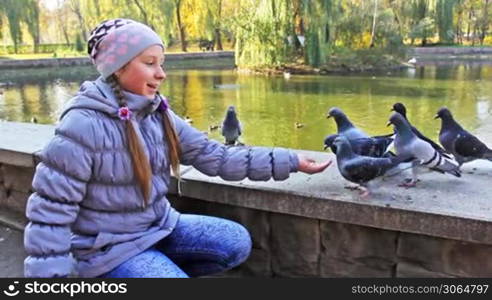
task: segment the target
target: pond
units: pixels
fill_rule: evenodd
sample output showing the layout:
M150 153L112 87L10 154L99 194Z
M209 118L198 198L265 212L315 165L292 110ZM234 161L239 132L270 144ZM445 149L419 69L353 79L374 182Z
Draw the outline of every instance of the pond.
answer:
M393 103L402 101L407 107L410 121L426 135L436 140L441 121L432 118L441 106L447 106L464 127L472 131L481 125L489 115L492 102L492 65L482 62L462 61L442 64L428 64L415 68L376 74L364 74L315 76L293 75L288 79L281 76L259 76L239 74L232 69L212 70L169 70L167 79L160 92L168 97L172 107L178 115L191 118L194 126L200 130L209 132L209 137L222 141L220 130L209 130L209 126L220 124L229 105L235 105L243 128L241 141L249 145L277 146L318 151L322 151L322 142L325 135L337 132L333 119L325 119L328 108L335 106L340 107L356 125L371 135L390 133L392 129L385 126ZM0 82L9 83L0 88L0 119L21 122L29 122L34 118L41 124L55 124L65 103L76 93L81 82L88 79L95 79L97 75L92 67L29 69L15 71L15 76L9 76L5 71L0 77ZM302 127L294 125L301 122Z

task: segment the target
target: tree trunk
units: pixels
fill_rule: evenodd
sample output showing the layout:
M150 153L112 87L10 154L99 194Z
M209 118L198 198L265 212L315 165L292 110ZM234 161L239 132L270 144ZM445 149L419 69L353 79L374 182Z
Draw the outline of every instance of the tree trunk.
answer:
M134 0L134 2L143 16L144 20L144 23L149 26L154 30L154 27L149 22L147 13L144 8L138 0Z
M484 40L487 34L487 30L489 25L488 18L488 10L489 0L485 0L484 14L482 20L480 38L480 45L483 46Z
M223 49L223 47L221 39L221 35L220 28L216 28L215 31L215 37L216 49L222 51Z
M374 47L375 33L376 22L377 16L377 12L378 0L375 0L374 3L374 10L373 17L372 30L371 35L370 48L372 48Z
M183 52L187 52L187 48L186 33L185 28L183 23L182 25L181 14L181 1L177 1L175 2L176 6L176 15L178 26L181 44L181 48Z
M467 33L467 41L470 42L471 25L472 19L472 11L470 11L468 15Z
M220 0L218 4L218 23L215 29L215 41L216 45L217 45L215 49L222 51L223 49L223 47L221 37L221 33L222 7L222 0Z
M85 23L80 7L80 3L76 0L71 0L71 4L72 10L77 17L77 19L78 19L82 35L84 39L84 41L87 41L88 39L88 35Z

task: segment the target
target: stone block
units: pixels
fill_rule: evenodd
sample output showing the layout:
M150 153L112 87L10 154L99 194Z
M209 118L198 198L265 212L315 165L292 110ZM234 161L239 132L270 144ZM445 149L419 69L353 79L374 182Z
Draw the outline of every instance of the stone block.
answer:
M281 277L319 277L320 240L319 220L300 217L291 215L277 214L270 214L271 236L271 243L272 265L273 275Z
M21 167L10 165L4 164L1 166L2 170L4 179L4 184L7 189L22 192L28 192L32 191L32 182L34 174L34 168L25 167Z
M7 202L7 193L5 188L1 183L0 185L0 205L5 206L6 202Z
M398 233L393 231L384 230L361 226L327 221L322 221L320 226L322 250L324 256L335 258L347 258L369 266L381 269L391 268L395 264L396 258L396 244Z
M3 168L3 164L0 163L0 186L3 186L4 181Z
M7 193L7 197L5 202L3 202L4 205L7 209L17 213L24 214L25 214L25 212L27 201L30 195L30 193L19 192L14 190L12 190Z
M415 263L407 262L402 261L397 264L395 277L410 278L449 278L453 277L451 275L433 271L427 269L420 265Z
M348 258L337 258L322 254L320 261L320 277L356 277L385 278L392 277L393 267L385 263L374 264L376 263L369 264L365 262L360 262L356 260Z
M248 259L244 263L240 265L238 269L240 270L241 277L272 277L273 274L271 266L271 256L268 250L261 249L257 249L253 248L251 253Z
M464 242L446 239L406 233L401 234L397 254L402 259L420 265L424 268L432 272L448 274L451 276L464 277L492 277L492 260L489 259L492 252L492 246Z
M268 250L269 244L269 235L270 231L268 221L268 212L217 203L210 202L184 197L180 198L174 196L170 197L170 200L174 208L183 213L201 214L219 217L234 221L243 225L250 233L253 243L253 248Z

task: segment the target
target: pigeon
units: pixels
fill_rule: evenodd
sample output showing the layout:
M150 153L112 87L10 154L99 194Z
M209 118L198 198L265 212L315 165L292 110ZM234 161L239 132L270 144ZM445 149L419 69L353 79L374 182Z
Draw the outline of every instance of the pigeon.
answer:
M441 118L441 129L439 135L439 140L446 150L452 154L453 154L460 167L465 163L478 159L486 159L492 161L492 150L489 148L475 136L462 128L454 119L450 111L446 107L442 107L436 114L435 119Z
M387 125L394 125L396 134L394 142L397 156L401 155L414 157L415 159L412 164L412 180L401 185L407 187L415 187L417 180L417 174L422 167L442 173L448 173L460 178L461 176L458 163L450 158L444 157L440 152L433 148L431 144L420 138L412 131L411 126L405 118L399 112L395 112L391 115Z
M400 113L410 125L412 130L417 137L431 144L433 148L439 152L439 153L447 158L452 158L450 157L448 152L439 145L430 139L425 136L416 128L412 125L410 123L406 115L406 107L401 103L395 103L390 111L394 111Z
M236 112L234 106L229 106L226 112L226 115L222 125L222 132L221 132L225 139L225 145L235 145L238 139L242 132L241 128L241 124L237 117Z
M402 162L406 161L412 156L399 156L385 157L383 158L364 156L354 153L351 144L347 138L343 136L338 136L333 143L337 150L336 153L337 164L339 171L343 177L347 180L360 185L359 188L361 191L361 196L365 198L370 194L371 190L375 185L371 182L378 178L382 178L390 170L396 167Z
M334 118L337 125L337 130L339 135L343 135L349 139L349 140L361 138L370 138L367 134L353 125L345 114L342 110L336 107L333 107L328 111L327 118Z
M376 157L382 157L395 156L392 152L388 150L392 144L394 139L392 137L384 136L376 136L372 137L366 138L361 138L349 140L351 146L354 153L365 156ZM340 136L336 134L332 134L327 136L324 141L324 150L330 148L334 154L337 150L334 144L335 139Z

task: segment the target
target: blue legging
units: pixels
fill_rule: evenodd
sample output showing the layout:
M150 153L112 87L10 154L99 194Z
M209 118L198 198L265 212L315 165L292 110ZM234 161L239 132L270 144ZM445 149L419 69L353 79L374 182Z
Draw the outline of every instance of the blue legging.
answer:
M160 241L153 247L129 259L101 277L110 278L182 278L208 275L228 270L244 262L250 254L251 248L251 239L247 230L239 224L232 221L214 217L197 215L182 214L175 228L170 235Z

